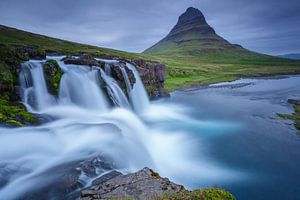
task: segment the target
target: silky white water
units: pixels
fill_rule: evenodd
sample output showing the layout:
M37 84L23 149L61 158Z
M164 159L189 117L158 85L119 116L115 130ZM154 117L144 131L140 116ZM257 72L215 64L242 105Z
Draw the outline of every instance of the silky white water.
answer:
M42 62L30 61L23 65L24 70L20 73L21 94L24 104L32 111L50 117L54 120L36 127L10 128L0 128L0 174L5 183L0 186L0 197L7 200L20 198L28 193L48 184L49 170L61 165L75 161L79 161L100 156L112 161L114 168L125 173L136 171L147 166L157 171L163 176L167 176L172 180L182 184L188 184L201 179L207 183L211 180L219 179L226 180L235 177L234 173L215 164L199 154L195 157L195 147L202 145L200 140L196 141L186 133L177 131L170 132L166 129L153 126L157 121L168 121L174 123L179 122L184 123L190 121L197 123L192 119L184 115L181 111L172 108L177 107L166 104L162 105L151 105L143 85L136 70L133 65L128 64L129 69L133 70L137 81L133 88L128 88L129 98L123 93L115 80L101 70L84 66L66 65L58 60L61 67L64 72L60 82L59 95L55 97L49 94L43 73ZM110 105L100 81L100 76L109 87L110 95L114 100L115 106ZM149 123L153 124L150 129ZM129 104L133 105L133 110Z

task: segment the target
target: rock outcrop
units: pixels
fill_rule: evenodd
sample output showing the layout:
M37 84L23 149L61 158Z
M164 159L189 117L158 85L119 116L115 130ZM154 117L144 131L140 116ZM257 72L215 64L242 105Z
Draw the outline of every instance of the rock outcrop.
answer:
M104 67L104 62L96 60L93 56L87 55L85 54L78 57L71 56L67 56L64 58L63 59L64 63L67 64L83 65L100 67Z
M172 183L169 179L160 177L159 174L148 168L144 168L138 172L126 175L123 175L115 171L97 179L93 182L93 186L89 188L82 191L81 194L80 200L93 200L121 198L132 199L139 199L141 200L152 199L156 197L160 197L165 194L177 193L186 190L183 186Z
M48 60L44 65L44 69L45 77L47 84L49 92L55 95L59 94L58 93L59 87L59 83L61 78L63 74L63 72L58 64L56 60Z
M17 52L22 56L28 59L35 59L39 60L40 59L44 59L46 58L46 54L45 51L41 50L38 46L32 45L24 46L26 45L19 45L15 47Z
M170 96L168 92L164 89L164 82L166 79L166 65L156 62L147 61L142 59L136 59L131 62L136 66L138 71L139 71L142 81L145 87L150 98L154 99L162 97L168 97Z
M26 112L25 107L19 103L20 97L18 93L19 89L17 85L18 85L18 77L19 67L21 63L29 59L30 53L22 55L17 51L15 47L12 47L5 45L0 44L0 105L0 124L11 126L19 126L33 124L37 123L37 119L32 115Z

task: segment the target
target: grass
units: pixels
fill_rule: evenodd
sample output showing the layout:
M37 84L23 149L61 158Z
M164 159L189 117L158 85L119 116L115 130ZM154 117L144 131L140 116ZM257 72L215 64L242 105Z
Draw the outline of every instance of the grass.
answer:
M280 117L284 119L290 120L294 121L294 125L297 130L298 130L298 134L300 135L300 106L298 105L294 105L294 113L290 115L288 114L276 114Z
M171 194L166 194L154 200L235 200L235 198L233 195L226 191L222 189L214 188L209 188L209 189L189 191L185 191L177 193Z

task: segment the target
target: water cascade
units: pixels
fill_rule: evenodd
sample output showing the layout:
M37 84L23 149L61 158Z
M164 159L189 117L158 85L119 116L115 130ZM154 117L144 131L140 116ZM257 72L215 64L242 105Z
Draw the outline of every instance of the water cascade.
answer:
M24 103L31 112L41 115L53 116L50 122L34 127L11 128L0 127L0 197L7 200L20 199L30 192L36 192L40 189L56 183L65 174L69 174L66 170L70 168L78 170L83 161L98 157L110 163L111 168L118 170L124 173L136 171L146 166L158 171L162 176L166 176L180 183L185 183L185 177L199 177L203 180L212 176L225 177L228 172L210 165L204 158L200 161L191 154L197 144L186 134L174 130L170 132L158 125L154 126L146 123L139 113L148 112L147 107L150 105L147 94L137 71L133 65L127 64L128 69L132 70L137 81L132 87L125 69L121 68L127 87L128 99L116 80L111 76L109 62L106 63L105 71L99 68L76 65L66 65L58 58L50 58L57 60L64 73L60 81L59 93L56 97L48 92L43 70L43 61L30 61L23 64L20 75L21 96ZM105 169L98 169L97 174L92 177L82 173L79 178L84 187L91 183L92 179L105 173ZM150 111L156 113L161 112L161 108L156 110L154 106ZM107 87L109 98L105 94L105 87ZM170 118L169 123L178 123ZM112 99L112 104L107 102ZM57 199L54 194L53 199ZM186 119L179 118L181 121Z
M50 94L49 94L44 76L43 67L43 63L39 61L33 61L31 62L27 62L22 64L21 68L22 70L20 74L21 92L21 97L24 103L29 106L29 110L36 109L36 110L40 110L52 105L55 103L55 98Z

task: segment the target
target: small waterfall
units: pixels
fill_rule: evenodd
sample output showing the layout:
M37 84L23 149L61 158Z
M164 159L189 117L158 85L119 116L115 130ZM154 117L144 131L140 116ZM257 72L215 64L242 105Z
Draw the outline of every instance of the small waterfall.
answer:
M60 64L65 73L62 77L60 83L59 98L59 102L64 105L73 104L86 108L91 109L96 109L100 111L107 111L109 107L106 99L104 95L99 86L100 82L98 81L99 75L98 70L93 68L89 68L85 66L71 65L65 66L62 62Z
M54 96L50 95L48 91L47 85L45 79L43 69L43 64L42 62L34 61L28 61L30 62L23 63L21 67L20 79L21 93L21 97L26 106L28 106L30 111L31 110L41 110L55 104L56 100L55 100Z
M111 65L107 64L105 66L105 72L102 71L104 70L100 70L101 76L103 80L106 84L107 89L110 96L114 104L120 107L124 108L131 109L130 104L128 101L126 96L122 90L119 86L117 82L111 77L107 75L107 71L111 72L110 71L110 66ZM110 74L109 72L108 74Z
M109 76L111 76L111 68L109 63L105 63L105 73Z
M136 81L136 82L131 90L131 88L130 81L128 85L127 81L128 77L127 74L128 73L124 73L123 72L124 70L126 72L125 69L122 71L123 74L123 75L125 74L126 78L125 77L126 85L130 86L129 94L131 100L135 111L139 113L140 113L146 110L149 105L150 104L148 95L147 94L144 86L140 77L139 73L135 67L135 66L129 63L126 63L126 65L129 69L133 71Z

